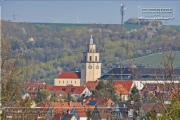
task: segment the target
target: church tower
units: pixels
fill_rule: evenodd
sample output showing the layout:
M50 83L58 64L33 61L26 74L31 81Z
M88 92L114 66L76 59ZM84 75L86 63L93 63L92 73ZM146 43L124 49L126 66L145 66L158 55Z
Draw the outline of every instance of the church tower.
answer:
M101 76L101 66L100 57L98 52L96 52L96 46L93 42L93 39L91 34L90 42L91 43L87 44L87 48L85 52L83 52L82 66L81 71L81 85L83 85L88 81L96 81L98 77L99 79Z

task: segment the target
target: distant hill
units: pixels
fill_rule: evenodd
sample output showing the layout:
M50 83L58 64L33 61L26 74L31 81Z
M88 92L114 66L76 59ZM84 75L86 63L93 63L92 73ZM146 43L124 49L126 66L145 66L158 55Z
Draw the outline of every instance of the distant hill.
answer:
M132 59L131 61L134 61L131 63L138 65L148 66L148 64L150 68L157 68L161 61L163 61L163 57L162 53L154 53L156 54L152 54L145 56ZM174 64L174 68L180 68L180 51L176 51L175 53L174 51L175 55ZM128 64L128 61L125 61L122 63L127 64Z

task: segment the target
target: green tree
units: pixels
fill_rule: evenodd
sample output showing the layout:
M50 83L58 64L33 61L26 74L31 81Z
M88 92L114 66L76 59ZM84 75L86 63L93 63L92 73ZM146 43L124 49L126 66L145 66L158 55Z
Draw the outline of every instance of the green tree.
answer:
M30 97L28 96L26 97L24 98L26 99L21 99L20 104L22 107L31 107L32 103L32 101Z
M68 92L68 93L67 97L65 101L67 102L74 101L73 96L72 98L71 92Z
M55 93L52 93L50 100L50 101L57 102L58 100L58 98Z
M37 103L40 103L46 100L47 100L50 95L50 92L48 90L42 89L41 91L41 89L38 85L38 90L36 100Z
M21 97L22 84L21 84L22 82L20 78L22 77L23 69L25 68L20 68L20 63L21 61L17 58L19 57L18 54L13 54L13 52L11 48L11 46L9 42L2 39L1 52L1 80L2 90L1 97L2 105L7 107L11 106L18 101L20 101Z
M91 120L92 116L92 111L89 109L88 108L86 112L87 120Z
M100 90L104 88L104 86L105 86L103 81L99 81L98 85L96 87L97 90Z
M133 86L132 90L131 88L130 99L129 100L131 101L140 102L141 98L140 93L139 95L139 91L136 86Z

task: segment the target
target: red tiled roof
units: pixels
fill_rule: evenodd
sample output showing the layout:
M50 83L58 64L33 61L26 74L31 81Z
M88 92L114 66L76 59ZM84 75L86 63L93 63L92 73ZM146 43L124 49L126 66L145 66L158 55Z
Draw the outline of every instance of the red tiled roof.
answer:
M84 91L86 87L84 86L53 86L52 90L55 91L64 91L66 93L71 92L73 94L80 94Z
M74 79L80 79L81 77L81 73L79 72L62 72L56 77L59 78L64 78L69 79L67 78Z
M115 83L114 82L115 85L122 84L125 89L129 92L130 92L133 82L134 81L127 80L129 81L114 81Z
M90 81L86 82L85 86L91 91L95 90L96 87L99 83L99 81Z
M87 104L92 100L97 101L97 104L100 105L106 106L107 105L114 105L114 103L111 99L103 98L90 98L92 97L86 99L86 104Z
M39 86L40 88L43 89L51 90L53 86L52 86L48 84L24 84L24 87L26 87L26 92L29 93L37 93L38 89Z
M119 84L115 85L115 92L119 95L125 95L129 94L129 90L128 92L127 90L122 84Z
M69 101L71 102L52 102L46 103L45 107L49 107L50 103L55 110L56 108L56 113L59 113L65 110L72 110L74 106L75 108L76 106L76 110L86 111L86 109L91 108L93 109L95 107L90 107L86 105L84 105L80 102L75 102Z

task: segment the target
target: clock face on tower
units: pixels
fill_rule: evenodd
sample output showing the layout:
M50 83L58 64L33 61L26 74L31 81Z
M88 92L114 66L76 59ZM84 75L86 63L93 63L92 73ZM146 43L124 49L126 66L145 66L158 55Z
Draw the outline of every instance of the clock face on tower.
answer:
M99 69L99 66L97 64L96 69Z
M92 66L90 65L87 67L90 69L92 69Z

